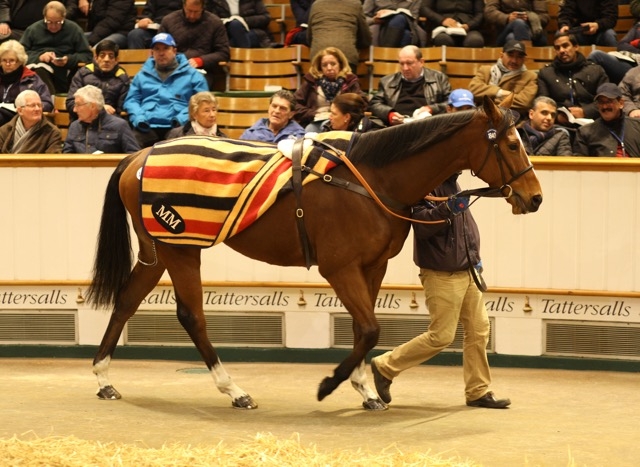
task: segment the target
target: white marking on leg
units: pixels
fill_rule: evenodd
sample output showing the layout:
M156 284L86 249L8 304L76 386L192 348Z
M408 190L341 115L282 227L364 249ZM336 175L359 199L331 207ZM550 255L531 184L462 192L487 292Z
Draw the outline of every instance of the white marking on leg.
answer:
M353 371L350 376L350 380L353 387L357 392L361 394L365 402L372 399L379 399L377 393L372 390L369 386L367 381L366 366L363 360Z
M249 395L233 382L231 378L223 367L221 361L212 367L211 374L214 380L216 386L221 393L229 395L234 401L238 398Z
M93 365L93 373L97 376L99 387L103 388L110 385L108 377L108 371L110 363L110 356L107 356L102 360Z

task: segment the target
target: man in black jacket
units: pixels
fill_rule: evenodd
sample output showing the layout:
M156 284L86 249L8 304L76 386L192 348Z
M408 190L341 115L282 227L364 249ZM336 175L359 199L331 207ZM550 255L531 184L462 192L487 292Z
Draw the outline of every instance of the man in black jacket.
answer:
M131 0L93 0L90 2L87 0L67 0L67 17L77 22L82 18L87 18L87 38L90 45L94 46L101 40L108 39L118 44L120 48L127 48L127 33L133 29L135 22L136 11L135 6Z
M624 105L622 93L619 87L613 83L605 83L598 88L595 99L600 115L593 123L585 125L578 129L574 143L574 155L586 156L631 157L640 157L640 119L626 117L622 110Z
M595 45L617 47L617 38L614 28L618 19L618 0L564 0L560 7L558 18L559 31L565 33L571 30L576 37L580 45Z
M135 24L135 28L129 32L127 37L129 49L142 49L149 48L153 37L159 32L160 24L165 15L182 8L182 0L147 0L143 10L142 15Z

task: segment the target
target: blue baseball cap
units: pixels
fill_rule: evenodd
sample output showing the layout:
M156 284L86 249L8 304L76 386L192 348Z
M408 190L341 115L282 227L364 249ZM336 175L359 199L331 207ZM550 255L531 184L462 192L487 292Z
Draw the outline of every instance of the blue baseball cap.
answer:
M159 43L164 44L168 46L176 47L176 43L174 39L170 34L166 33L160 33L156 35L152 38L151 45L151 49L155 44Z
M464 106L470 106L475 107L474 98L473 94L469 90L465 89L456 89L450 93L449 97L448 104L456 108Z

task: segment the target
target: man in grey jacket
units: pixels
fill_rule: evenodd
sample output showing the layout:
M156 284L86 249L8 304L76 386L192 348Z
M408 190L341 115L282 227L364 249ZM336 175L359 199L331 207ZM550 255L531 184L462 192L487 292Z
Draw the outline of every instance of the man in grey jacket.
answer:
M400 71L380 79L378 91L371 99L370 104L371 113L385 125L392 126L411 121L415 119L446 112L448 96L452 90L448 78L444 73L425 67L420 48L410 45L400 49L399 56Z

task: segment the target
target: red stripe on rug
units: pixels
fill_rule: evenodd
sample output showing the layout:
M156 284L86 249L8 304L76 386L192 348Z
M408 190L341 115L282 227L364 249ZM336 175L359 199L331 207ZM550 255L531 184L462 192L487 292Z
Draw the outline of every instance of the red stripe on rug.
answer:
M291 168L291 161L287 159L288 160L284 161L266 177L260 185L255 195L252 197L250 205L245 209L245 213L238 225L238 229L235 234L240 232L253 223L259 216L259 211L271 194L279 176L283 173L289 171Z
M186 228L185 233L191 236L205 236L213 242L218 235L223 224L219 222L213 222L190 219L185 219ZM166 229L153 217L144 217L143 220L144 225L150 235L165 235L172 233ZM180 235L175 235L176 239L180 238Z
M242 184L246 184L250 182L257 172L253 171L240 170L233 173L225 173L215 170L208 170L201 168L190 167L186 171L184 167L176 166L170 166L154 167L146 166L144 169L144 178L161 179L174 179L178 178L210 183L227 184L237 183ZM176 174L180 174L179 178Z

